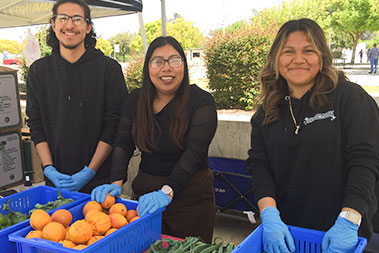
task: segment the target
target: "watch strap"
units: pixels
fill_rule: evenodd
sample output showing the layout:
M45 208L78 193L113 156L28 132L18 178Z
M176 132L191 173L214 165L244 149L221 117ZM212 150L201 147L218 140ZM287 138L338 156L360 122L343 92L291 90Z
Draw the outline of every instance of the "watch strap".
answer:
M340 216L344 218L349 221L358 226L360 226L361 222L361 216L358 214L354 212L350 211L341 211L339 215Z
M161 188L162 192L163 192L170 197L171 200L173 197L174 192L172 188L170 186L166 185L165 185Z

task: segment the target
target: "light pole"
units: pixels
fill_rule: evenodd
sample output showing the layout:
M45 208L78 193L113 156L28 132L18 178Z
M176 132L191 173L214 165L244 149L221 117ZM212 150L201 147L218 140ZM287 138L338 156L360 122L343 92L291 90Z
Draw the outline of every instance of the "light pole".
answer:
M113 43L114 55L114 59L116 59L116 55L115 57L116 53L115 42L113 39Z

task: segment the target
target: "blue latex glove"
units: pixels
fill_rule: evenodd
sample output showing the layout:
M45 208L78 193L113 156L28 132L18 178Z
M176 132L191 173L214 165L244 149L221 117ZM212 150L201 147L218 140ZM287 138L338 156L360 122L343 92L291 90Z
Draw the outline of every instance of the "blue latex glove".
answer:
M43 172L46 177L50 179L55 186L56 187L61 189L65 186L71 186L73 185L73 181L70 175L65 174L58 172L54 166L50 165L46 167L45 167Z
M69 191L78 191L86 184L95 176L96 172L86 166L84 166L84 168L80 171L71 176L73 182L74 183L66 186L62 186L62 189Z
M269 206L264 209L261 214L262 225L263 227L263 237L262 239L263 243L264 251L268 253L278 253L276 252L285 253L294 252L296 249L294 244L294 240L288 229L287 225L281 220L279 211L273 206Z
M108 193L110 194L110 196L118 197L120 196L122 192L122 188L119 185L115 184L105 184L103 185L97 186L96 188L92 190L91 195L91 200L94 200L100 203L103 203L105 200Z
M354 224L342 217L338 216L338 217L335 223L325 234L322 243L322 252L330 253L343 252L345 253L354 252L358 242L358 230L359 226Z
M171 200L169 196L165 194L162 190L158 190L144 195L139 198L138 209L138 213L141 217L148 213L153 213L157 210L163 207L165 207L171 203Z

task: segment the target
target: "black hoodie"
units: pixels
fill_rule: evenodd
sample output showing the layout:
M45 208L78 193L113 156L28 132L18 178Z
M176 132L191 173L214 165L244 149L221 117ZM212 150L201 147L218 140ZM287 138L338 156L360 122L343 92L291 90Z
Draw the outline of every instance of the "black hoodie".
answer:
M377 104L361 87L356 84L344 81L340 81L336 89L327 96L329 104L320 109L312 109L309 105L309 100L312 90L308 91L301 99L291 99L295 118L297 122L301 122L299 133L295 135L295 127L289 109L289 101L283 98L279 106L281 119L266 126L261 126L265 115L264 109L260 108L251 120L252 127L251 146L247 163L252 175L254 190L257 200L267 196L273 197L276 201L283 220L286 224L326 231L333 225L338 215L343 207L350 207L360 212L363 216L359 234L370 239L372 231L371 219L377 207L377 202L374 192L375 184L379 175L379 113Z
M90 46L77 62L70 63L61 57L58 50L53 51L52 55L38 60L31 65L28 75L27 84L27 104L26 111L32 139L36 145L41 142L48 142L55 168L60 172L71 175L79 171L90 162L100 140L112 145L116 136L121 110L121 106L127 94L125 82L120 65L114 60L106 56L100 51ZM110 155L93 178L81 191L90 192L95 186L109 182L110 174ZM53 184L45 177L47 186Z

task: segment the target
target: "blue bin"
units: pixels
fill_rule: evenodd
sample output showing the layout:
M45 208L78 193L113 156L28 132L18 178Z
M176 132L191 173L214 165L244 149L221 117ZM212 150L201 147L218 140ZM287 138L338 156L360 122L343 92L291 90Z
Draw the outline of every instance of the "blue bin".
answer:
M257 204L252 189L252 181L246 165L245 160L214 157L209 157L208 160L210 169L212 170L215 180L214 184L216 204L218 211L230 210L245 211L252 211L257 212Z
M133 253L142 252L150 247L149 246L157 240L161 238L161 226L163 207L152 214L148 214L145 216L140 218L133 222L122 227L116 231L87 247L79 251L83 253ZM17 243L17 253L75 253L79 252L78 250L71 249L63 247L62 244L56 242L40 239L26 239L25 236L33 229L29 226L9 235L9 240ZM69 209L73 217L73 223L77 220L84 219L82 212L82 210L86 202ZM136 210L138 202L130 200L118 199L116 203L123 203L127 208Z
M322 240L325 233L326 232L309 229L292 226L288 226L289 229L295 241L296 251L293 253L322 253ZM263 251L262 236L263 228L261 224L243 241L231 252L234 253L262 253ZM363 251L367 243L366 239L362 237L359 237L358 243L354 253L359 253Z
M13 194L4 198L0 199L1 210L3 206L10 198L11 200L9 204L10 208L14 211L18 211L27 214L32 210L37 203L41 204L45 204L49 201L55 201L58 196L58 189L53 187L45 186L38 186L33 188ZM0 242L1 252L11 253L13 252L17 252L16 245L17 244L9 242L8 235L29 225L29 219L24 221L13 225L7 228L0 230ZM56 210L62 208L68 209L69 208L88 200L91 197L87 194L76 192L70 192L61 190L61 193L64 198L70 198L74 199L74 201L55 209L48 211L50 215ZM10 211L1 211L2 215L7 213Z

